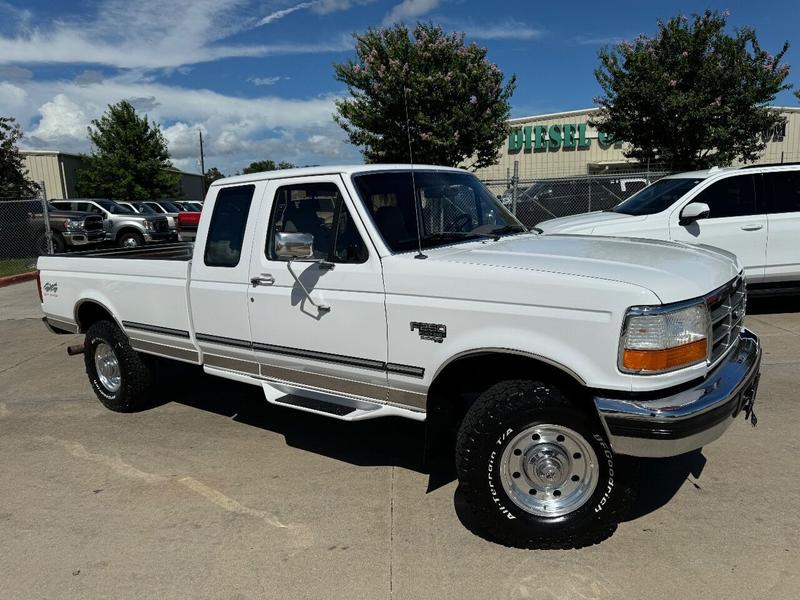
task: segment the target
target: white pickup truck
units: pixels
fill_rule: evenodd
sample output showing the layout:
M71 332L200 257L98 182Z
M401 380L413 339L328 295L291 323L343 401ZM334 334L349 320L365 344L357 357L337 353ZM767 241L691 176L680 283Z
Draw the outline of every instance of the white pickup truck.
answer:
M622 517L635 479L625 457L666 457L697 449L719 437L740 412L751 418L762 354L757 337L743 327L745 292L741 269L731 254L681 243L529 233L472 174L461 170L429 166L377 165L296 169L246 175L215 181L209 190L195 244L43 257L38 262L44 321L53 332L85 332L85 343L71 350L84 353L87 374L100 401L112 411L133 411L147 402L153 356L201 364L206 373L262 387L268 403L350 421L393 415L427 422L428 448L449 447L462 488L484 536L506 544L525 547L576 547L597 542L611 534Z

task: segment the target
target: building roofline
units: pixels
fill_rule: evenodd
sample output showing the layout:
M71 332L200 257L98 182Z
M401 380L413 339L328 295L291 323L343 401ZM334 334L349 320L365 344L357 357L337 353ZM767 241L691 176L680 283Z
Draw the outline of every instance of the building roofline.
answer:
M600 110L598 107L590 107L588 108L571 110L520 117L510 118L507 123L512 124L544 119L578 115L596 112ZM770 108L784 112L800 112L800 107L792 106L771 106Z

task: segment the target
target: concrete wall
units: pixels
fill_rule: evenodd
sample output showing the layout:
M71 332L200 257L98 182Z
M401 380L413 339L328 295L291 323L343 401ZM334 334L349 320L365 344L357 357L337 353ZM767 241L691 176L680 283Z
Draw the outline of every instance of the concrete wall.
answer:
M514 119L510 120L512 132L500 149L500 158L495 165L477 170L477 175L483 179L505 179L508 173L513 173L514 162L519 160L519 176L526 179L581 175L610 169L645 170L647 166L625 158L623 144L609 144L602 133L589 126L587 122L596 109L587 109ZM800 161L800 108L780 108L787 119L785 131L773 132L769 140L765 151L757 163L789 162ZM565 137L569 138L570 144L566 143Z

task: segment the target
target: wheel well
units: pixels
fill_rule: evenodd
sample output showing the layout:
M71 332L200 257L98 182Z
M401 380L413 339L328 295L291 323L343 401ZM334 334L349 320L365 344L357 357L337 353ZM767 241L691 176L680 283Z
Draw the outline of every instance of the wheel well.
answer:
M557 384L567 393L586 406L587 410L593 410L591 399L584 386L575 375L542 360L530 356L494 351L488 351L466 355L447 364L435 378L428 392L426 421L428 425L426 451L428 458L441 452L451 452L460 423L473 403L486 389L501 381L511 379L537 379Z
M134 233L140 235L138 236L143 236L143 233L134 227L125 227L118 232L115 239L118 240L124 235L130 233Z
M85 332L92 324L102 320L108 320L114 323L116 322L110 312L104 307L98 303L91 301L84 301L78 308L76 314L76 321L81 332Z

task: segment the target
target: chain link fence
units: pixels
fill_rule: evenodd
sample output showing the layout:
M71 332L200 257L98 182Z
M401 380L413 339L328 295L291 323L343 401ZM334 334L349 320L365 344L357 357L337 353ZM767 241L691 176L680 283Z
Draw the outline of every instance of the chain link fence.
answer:
M550 219L601 210L609 209L655 181L669 174L669 171L656 171L606 173L552 178L523 179L515 175L510 175L504 179L491 179L482 181L522 223L529 227Z
M42 255L54 253L53 238L49 214L49 206L45 198L44 188L42 184L38 197L29 198L9 197L0 197L0 277L28 272L35 269L37 258Z

